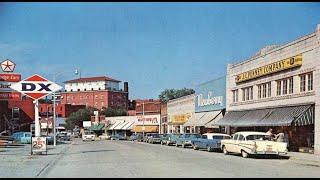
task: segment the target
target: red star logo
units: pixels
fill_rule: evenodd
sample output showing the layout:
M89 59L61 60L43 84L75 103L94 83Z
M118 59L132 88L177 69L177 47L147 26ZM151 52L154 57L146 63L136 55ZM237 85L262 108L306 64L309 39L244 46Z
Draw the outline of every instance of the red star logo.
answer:
M2 62L1 65L2 71L7 72L13 72L15 68L16 64L15 66L15 62L14 64L13 62L9 60L6 60Z

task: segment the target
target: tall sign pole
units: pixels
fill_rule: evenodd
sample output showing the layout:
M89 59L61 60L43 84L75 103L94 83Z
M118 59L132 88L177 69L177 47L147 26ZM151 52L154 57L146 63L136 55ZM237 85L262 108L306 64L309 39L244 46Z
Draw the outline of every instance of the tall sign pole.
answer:
M56 92L53 92L53 126L54 140L54 146L56 146L56 101L55 98L56 100L55 93Z
M39 137L41 136L40 133L41 129L40 128L39 111L38 107L39 103L38 104L38 99L34 100L35 118L35 137Z
M34 99L35 117L35 135L36 137L40 137L40 123L39 116L38 103L38 99L40 99L61 89L62 89L62 87L36 74L32 76L31 76L26 79L14 84L12 84L10 88L24 94L29 97L33 99Z

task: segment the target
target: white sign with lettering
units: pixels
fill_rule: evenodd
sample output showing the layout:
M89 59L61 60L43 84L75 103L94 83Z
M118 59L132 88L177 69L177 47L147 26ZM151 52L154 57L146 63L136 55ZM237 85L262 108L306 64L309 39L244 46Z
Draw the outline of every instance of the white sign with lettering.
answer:
M203 94L201 94L197 95L198 101L198 106L202 106L215 105L219 105L217 104L223 105L223 96L213 96L213 92L211 91L209 91L206 99L203 98Z

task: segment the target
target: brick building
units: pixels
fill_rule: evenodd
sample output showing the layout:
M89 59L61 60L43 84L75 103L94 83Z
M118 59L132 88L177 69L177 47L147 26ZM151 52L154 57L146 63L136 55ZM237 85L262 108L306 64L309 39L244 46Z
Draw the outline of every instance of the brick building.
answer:
M108 77L103 76L97 77L81 78L68 81L65 82L65 92L61 92L61 104L82 105L88 106L96 108L100 110L104 107L109 107L117 109L121 108L122 109L128 110L128 83L124 81L124 88L120 89L120 81Z
M23 95L21 100L15 100L1 101L0 104L0 131L2 131L9 128L9 129L13 126L15 127L14 130L23 130L28 131L30 128L30 124L34 122L34 106L33 101L31 98L24 96Z
M128 111L128 115L131 116L139 115L143 115L143 111L144 111L144 115L153 115L160 114L161 104L160 100L159 99L153 100L155 99L149 99L141 100L143 99L139 99L135 100L132 100L129 104L130 107Z

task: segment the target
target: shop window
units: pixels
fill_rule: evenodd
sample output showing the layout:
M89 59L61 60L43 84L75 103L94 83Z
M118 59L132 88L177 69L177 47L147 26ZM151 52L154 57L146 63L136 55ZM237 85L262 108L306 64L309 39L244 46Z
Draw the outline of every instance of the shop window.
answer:
M312 72L308 74L307 73L308 79L308 91L314 90L313 89L313 76Z
M266 98L266 93L267 87L266 89L266 84L263 84L263 88L262 93L263 91L262 97L265 98Z
M281 82L279 79L277 82L277 96L281 95Z
M238 102L238 90L234 90L232 91L233 97L233 102Z
M269 82L268 84L267 82L268 88L267 92L268 91L267 95L268 93L268 95L266 96L271 97L271 82Z
M300 75L300 92L305 92L306 90L306 86L305 88L306 84L306 75L304 74L302 75Z
M242 101L245 101L245 89L242 89Z
M290 77L289 80L289 94L292 94L293 92L293 77Z
M287 87L288 83L287 85L287 79L284 79L283 82L283 87L282 91L283 89L282 94L285 95L286 95L288 91L288 85Z
M261 99L261 95L262 85L258 85L258 99Z

